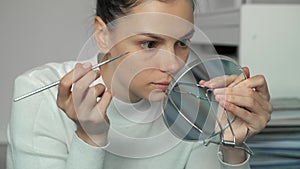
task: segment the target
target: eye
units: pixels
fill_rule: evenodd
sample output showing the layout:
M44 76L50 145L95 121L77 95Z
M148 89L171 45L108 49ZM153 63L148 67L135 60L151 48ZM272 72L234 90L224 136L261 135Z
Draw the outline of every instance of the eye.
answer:
M155 41L145 41L141 43L141 45L143 48L148 49L155 48L157 44L157 42Z
M176 41L178 42L176 43L179 47L183 47L184 48L189 46L191 42L190 43L190 39L187 39L185 40Z

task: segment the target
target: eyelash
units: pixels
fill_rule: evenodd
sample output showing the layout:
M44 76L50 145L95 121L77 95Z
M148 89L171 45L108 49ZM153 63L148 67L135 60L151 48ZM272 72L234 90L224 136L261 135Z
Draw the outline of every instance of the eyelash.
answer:
M158 43L158 41L145 41L141 42L141 44L142 48L147 49L151 49L157 47ZM190 39L184 39L186 40L181 40L176 42L176 46L177 45L182 48L185 48L189 46L190 44Z
M190 46L191 40L189 39L183 39L185 40L181 40L176 42L178 45L179 46L183 48L185 48L189 46Z
M142 48L146 49L150 49L155 48L158 42L156 41L145 41L141 42L141 44ZM149 46L149 43L154 45L154 48L153 46L151 47L147 46L146 48L147 43Z

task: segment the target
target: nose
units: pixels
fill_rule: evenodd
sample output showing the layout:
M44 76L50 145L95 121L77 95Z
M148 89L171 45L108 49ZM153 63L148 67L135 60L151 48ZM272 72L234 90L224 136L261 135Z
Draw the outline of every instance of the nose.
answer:
M174 75L183 65L184 63L185 62L181 60L180 57L176 56L176 53L174 47L170 47L162 51L159 58L160 58L159 65L160 63L160 70L164 72L167 72Z

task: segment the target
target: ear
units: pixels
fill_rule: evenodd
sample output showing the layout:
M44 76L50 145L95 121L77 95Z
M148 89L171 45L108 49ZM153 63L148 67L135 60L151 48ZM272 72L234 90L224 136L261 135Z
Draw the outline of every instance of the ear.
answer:
M96 42L99 49L102 53L107 53L107 52L109 49L109 33L107 29L107 27L103 20L98 16L96 16L94 22L94 30Z

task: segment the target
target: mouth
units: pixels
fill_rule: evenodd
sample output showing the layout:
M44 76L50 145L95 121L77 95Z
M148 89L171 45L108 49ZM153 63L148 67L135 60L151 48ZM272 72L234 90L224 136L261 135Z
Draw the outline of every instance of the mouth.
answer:
M164 92L166 91L170 83L171 82L155 82L151 83L155 88L160 90Z

